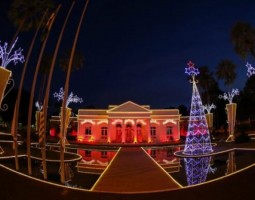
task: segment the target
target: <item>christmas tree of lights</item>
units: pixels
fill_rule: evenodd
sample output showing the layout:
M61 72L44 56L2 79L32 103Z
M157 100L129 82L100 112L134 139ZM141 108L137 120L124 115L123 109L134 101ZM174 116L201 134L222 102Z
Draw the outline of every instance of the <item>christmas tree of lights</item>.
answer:
M213 152L209 131L204 111L204 107L203 107L199 92L196 83L198 82L194 79L199 73L198 69L194 67L194 62L193 64L190 60L187 65L188 65L188 68L185 68L185 73L186 73L192 77L191 84L192 82L193 88L191 106L189 121L188 130L186 139L185 146L183 153L185 154L192 155L196 155L207 154Z

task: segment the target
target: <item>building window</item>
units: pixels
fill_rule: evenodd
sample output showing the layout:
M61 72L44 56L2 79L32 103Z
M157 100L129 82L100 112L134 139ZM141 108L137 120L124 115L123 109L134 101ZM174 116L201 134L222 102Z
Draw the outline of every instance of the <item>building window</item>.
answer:
M85 150L85 157L91 157L91 151L89 150Z
M154 149L152 149L150 153L150 154L152 158L156 158L156 150Z
M167 126L166 129L166 135L167 139L172 141L173 139L172 133L173 134L172 130L172 126Z
M91 127L85 127L85 135L91 135Z
M172 134L172 126L167 126L166 131L167 136L173 135Z
M106 127L101 127L101 139L107 139L107 132L108 128Z
M102 151L101 154L101 158L107 158L107 151Z
M154 138L156 137L156 127L151 127L150 129L151 137Z

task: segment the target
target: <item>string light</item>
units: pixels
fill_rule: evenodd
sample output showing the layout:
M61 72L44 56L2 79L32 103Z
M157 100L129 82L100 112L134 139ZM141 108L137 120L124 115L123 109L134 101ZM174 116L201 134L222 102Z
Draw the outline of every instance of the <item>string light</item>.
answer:
M8 48L8 43L5 42L4 45L1 45L1 40L0 43L0 58L2 62L1 61L1 66L4 68L6 68L9 63L12 62L16 65L19 62L23 63L25 60L24 61L24 56L22 54L23 49L19 48L20 49L16 50L12 53L12 51L18 39L18 37L17 37L12 46L10 47L12 48Z
M210 137L207 123L205 115L204 110L198 89L196 85L197 81L195 80L195 76L199 74L199 73L198 69L194 67L194 62L193 64L190 60L187 67L189 68L185 68L185 73L193 77L191 82L193 86L190 115L189 120L188 130L186 139L184 151L183 152L184 154L193 155L207 154L213 152Z
M224 93L224 95L219 95L219 99L221 99L228 100L230 104L234 101L233 100L234 96L239 95L239 90L237 89L232 89L232 91L230 92Z
M82 103L83 101L84 100L76 95L74 96L73 92L71 92L68 97L67 99L66 106L67 108L69 104L72 103ZM64 98L64 91L62 87L61 86L59 93L56 92L53 94L54 98L57 98L57 101L63 100Z

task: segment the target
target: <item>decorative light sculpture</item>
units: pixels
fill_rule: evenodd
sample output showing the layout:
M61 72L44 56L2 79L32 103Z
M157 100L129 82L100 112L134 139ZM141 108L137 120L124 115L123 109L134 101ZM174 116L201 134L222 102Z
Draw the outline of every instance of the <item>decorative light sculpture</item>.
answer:
M8 48L8 43L4 43L2 46L0 41L0 58L1 62L0 69L0 108L1 110L6 111L8 108L7 104L1 105L3 100L6 96L11 90L14 86L14 81L12 78L11 80L12 72L7 69L6 70L7 65L11 63L12 61L15 65L19 62L23 63L24 61L24 56L22 55L22 51L23 51L20 47L19 49L12 52L16 43L18 39L18 37L10 48ZM8 91L7 91L4 96L4 93L7 85L10 85L10 87Z
M190 186L191 185L199 184L205 182L207 178L208 173L210 172L214 173L216 170L216 168L212 169L210 165L211 159L211 157L198 157L196 158L184 158L185 168L187 180L187 184Z
M228 120L229 134L228 139L227 137L226 142L233 142L235 139L234 134L236 118L236 114L237 104L232 102L234 101L233 100L234 96L239 95L239 90L237 89L232 89L232 91L227 93L224 93L224 95L219 95L220 100L221 99L228 100L229 104L226 104L227 116Z
M199 73L198 69L194 67L194 62L193 64L190 60L187 67L189 68L185 68L185 73L186 73L192 77L191 84L192 82L193 88L191 106L189 121L188 130L184 149L183 154L192 155L196 155L207 154L213 152L207 123L202 103L198 89L196 85L197 81L195 80L195 76L199 74Z
M44 123L41 123L39 122L44 119L41 119L41 116L43 115L42 109L43 111L43 105L39 105L41 104L37 101L35 103L35 108L36 106L37 110L35 114L36 123L35 121L35 123L36 131L39 132L41 126L41 129L43 125L44 127Z
M74 96L73 92L71 92L68 97L67 99L66 106L67 108L69 104L72 103L82 103L83 101L84 100L76 95ZM63 100L64 96L64 91L62 87L61 86L59 93L55 92L53 95L55 99L56 97L58 101Z
M211 110L216 108L217 107L213 104L209 105L211 104L206 104L204 105L203 106L204 110L208 111L207 112L207 113L211 113Z
M213 113L211 113L211 110L216 108L217 107L213 104L209 105L211 104L207 104L203 105L204 110L208 112L204 115L206 115L206 119L207 121L208 127L210 131L211 132L213 128ZM214 139L213 135L212 138Z
M37 111L41 111L43 109L43 105L42 105L37 101L35 102L35 106L37 109Z
M60 133L64 132L64 140L66 144L69 144L67 140L66 141L67 128L70 122L71 110L68 106L71 103L82 103L83 101L84 100L76 95L74 96L73 92L71 92L68 97L67 99L65 113L65 121L63 118L64 115L61 114L63 110L63 108L61 108L60 118L61 116L60 124L61 122L60 126L61 128ZM59 101L64 99L64 91L62 87L61 86L59 93L56 92L52 95ZM64 129L64 131L62 131L62 126ZM64 128L62 125L64 122Z
M15 50L13 54L11 54L14 47L18 39L18 36L15 41L9 50L8 46L9 45L5 42L3 46L1 46L1 41L0 44L0 55L1 61L2 59L1 66L5 69L10 62L14 62L15 65L19 62L23 63L25 60L24 61L24 56L22 54L23 49L19 48L18 50Z
M228 100L230 104L234 101L233 100L234 96L239 95L239 90L237 89L232 89L232 91L230 92L224 93L224 95L219 95L220 100L221 99Z
M250 79L251 76L255 74L255 68L253 68L251 64L247 62L246 66L247 68L247 75Z

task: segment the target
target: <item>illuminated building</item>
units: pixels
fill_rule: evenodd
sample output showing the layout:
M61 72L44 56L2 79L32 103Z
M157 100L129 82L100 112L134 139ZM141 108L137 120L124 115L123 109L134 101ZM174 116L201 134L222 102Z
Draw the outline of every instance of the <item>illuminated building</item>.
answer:
M77 122L78 126L77 131L77 141L85 143L96 143L100 144L109 143L158 143L163 143L179 141L180 137L180 115L178 109L150 109L150 105L139 105L133 102L129 101L119 105L109 105L108 109L79 109L77 117Z

